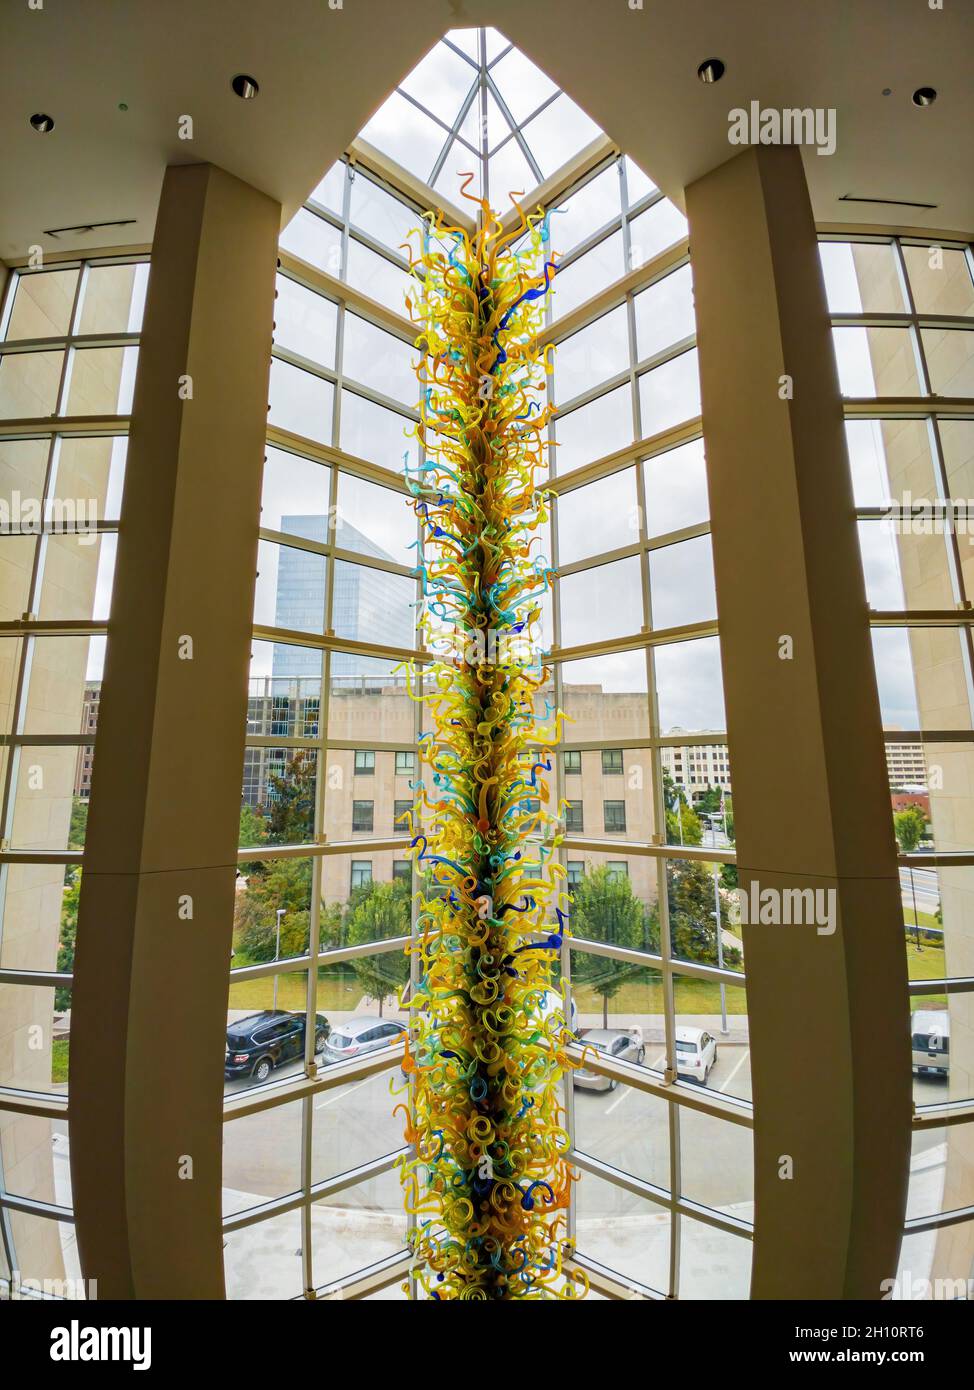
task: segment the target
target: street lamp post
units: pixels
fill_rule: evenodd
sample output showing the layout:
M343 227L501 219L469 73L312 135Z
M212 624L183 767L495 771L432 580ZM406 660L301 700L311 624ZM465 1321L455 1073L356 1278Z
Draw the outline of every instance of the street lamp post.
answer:
M275 961L279 960L280 956L281 928L282 917L287 913L285 908L276 909L276 928ZM273 1008L277 1010L278 992L278 986L279 974L275 971L273 982Z
M713 865L713 875L715 910L715 920L717 947L717 960L718 968L723 969L723 951L720 894L719 893L719 875L716 861ZM727 1018L726 995L726 986L722 981L720 985L721 1013L721 1033L726 1036L729 1030ZM709 817L713 847L717 849L716 834L716 815L712 813ZM723 809L723 789L720 803Z

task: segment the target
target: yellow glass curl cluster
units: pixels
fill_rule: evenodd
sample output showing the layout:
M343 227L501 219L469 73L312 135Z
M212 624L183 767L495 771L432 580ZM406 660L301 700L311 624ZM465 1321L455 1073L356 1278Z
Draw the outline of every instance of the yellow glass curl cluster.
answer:
M422 529L423 627L428 648L438 657L423 673L410 669L410 695L424 704L432 730L419 740L423 771L409 821L422 882L415 951L420 982L410 1002L413 1028L404 1063L413 1096L405 1133L414 1155L401 1163L406 1206L418 1219L412 1237L413 1275L432 1300L501 1300L581 1297L588 1288L584 1275L568 1266L567 1214L573 1172L559 1086L572 1064L565 1050L571 1036L555 985L568 903L554 851L560 842L558 808L552 812L547 775L563 717L549 701L535 712L551 674L540 646L541 607L553 575L541 543L548 512L543 484L549 408L543 384L551 352L537 343L551 274L547 220L539 211L507 233L486 202L479 203L479 230L472 236L428 213L418 254L409 253L418 291L409 311L420 330L420 462L406 474Z

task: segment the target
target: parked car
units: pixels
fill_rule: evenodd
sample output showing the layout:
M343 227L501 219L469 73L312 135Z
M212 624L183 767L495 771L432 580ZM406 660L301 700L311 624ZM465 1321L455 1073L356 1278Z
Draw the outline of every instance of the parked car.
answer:
M228 1024L226 1038L225 1080L250 1077L257 1082L267 1081L273 1069L287 1062L303 1057L305 1048L306 1015L278 1009L259 1012ZM321 1055L331 1028L323 1014L316 1016L315 1041L315 1055Z
M699 1081L701 1085L706 1085L717 1058L717 1045L714 1037L704 1030L694 1027L678 1027L675 1034L676 1044L676 1060L678 1077Z
M358 1015L335 1027L331 1032L325 1046L322 1060L329 1062L347 1061L356 1056L388 1046L404 1036L407 1030L403 1024L371 1015Z
M950 1027L949 1012L945 1010L917 1010L912 1016L912 1053L913 1069L917 1074L931 1072L946 1077L949 1072L949 1043Z
M642 1065L645 1058L645 1050L640 1029L588 1029L579 1034L580 1045L616 1059ZM614 1091L619 1081L590 1070L584 1065L573 1072L574 1085L582 1089L594 1091Z

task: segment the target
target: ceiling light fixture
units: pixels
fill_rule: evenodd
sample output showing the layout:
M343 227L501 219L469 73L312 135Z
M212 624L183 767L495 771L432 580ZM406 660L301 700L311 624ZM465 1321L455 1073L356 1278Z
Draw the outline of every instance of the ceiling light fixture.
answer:
M701 63L697 70L697 76L704 84L713 84L721 79L725 71L725 64L718 58L710 58Z
M49 133L54 129L55 123L54 119L50 116L44 113L35 113L30 117L29 122L30 126L38 133Z
M919 107L927 107L932 105L937 99L937 91L931 87L921 87L914 92L912 98L913 104Z
M244 100L249 100L255 98L259 91L259 86L255 78L246 74L238 74L232 78L231 88L237 96Z

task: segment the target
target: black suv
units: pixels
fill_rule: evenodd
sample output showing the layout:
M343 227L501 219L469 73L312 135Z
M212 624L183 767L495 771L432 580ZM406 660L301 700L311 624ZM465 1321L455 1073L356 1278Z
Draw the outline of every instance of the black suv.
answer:
M303 1056L305 1047L306 1016L282 1010L266 1010L228 1024L226 1039L225 1080L251 1077L257 1082L265 1082L274 1068ZM322 1052L331 1029L327 1019L319 1013L316 1017L315 1055Z

